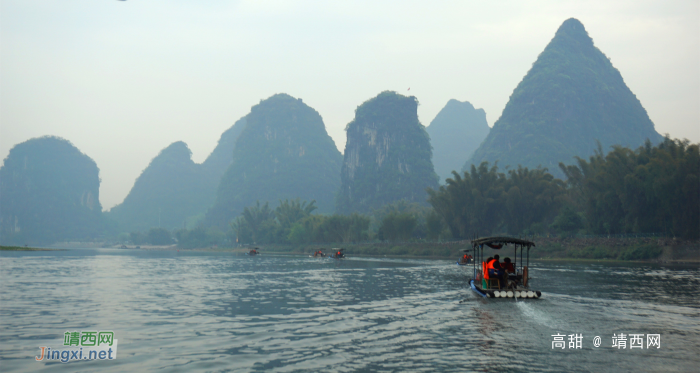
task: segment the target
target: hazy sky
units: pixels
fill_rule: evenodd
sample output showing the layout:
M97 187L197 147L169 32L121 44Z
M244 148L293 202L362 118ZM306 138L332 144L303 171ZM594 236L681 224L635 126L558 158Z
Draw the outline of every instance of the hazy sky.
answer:
M159 151L174 141L184 140L193 152L193 160L201 163L213 149L221 134L262 99L281 92L300 98L322 115L328 131L342 152L345 144L344 126L353 119L355 107L386 89L418 97L420 119L426 127L451 97L485 109L490 126L498 119L513 90L566 18L579 18L596 44L608 57L643 104L659 132L700 143L700 1L580 1L346 1L98 0L0 0L0 156L3 160L14 145L36 136L53 135L64 137L97 162L102 180L100 200L106 210L123 201L137 177Z

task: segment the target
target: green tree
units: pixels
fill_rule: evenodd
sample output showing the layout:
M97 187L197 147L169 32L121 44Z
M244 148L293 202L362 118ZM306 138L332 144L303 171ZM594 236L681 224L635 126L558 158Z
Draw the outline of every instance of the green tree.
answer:
M318 228L319 234L316 236L323 242L333 243L338 242L348 243L353 242L360 242L368 239L368 230L370 222L370 218L356 213L349 215L333 215L326 218L322 221Z
M445 185L436 190L428 189L429 202L437 213L441 216L449 228L453 237L463 239L475 234L485 235L498 228L501 224L501 220L504 208L503 196L505 192L506 178L504 174L497 172L497 166L488 167L488 163L484 162L479 167L471 166L471 172L464 172L462 178L457 172L453 172L453 178L448 178Z
M448 178L445 185L436 190L429 189L429 201L436 212L448 226L453 237L462 239L478 235L482 236L504 231L514 234L524 233L551 220L555 217L564 198L566 191L564 182L555 178L544 169L531 169L520 167L505 174L498 172L497 164L491 167L484 161L479 167L471 166L470 172L464 172L463 177L453 171L453 178Z
M257 201L255 206L245 207L243 211L242 216L250 230L253 242L258 242L258 239L265 236L260 234L263 232L269 232L271 223L270 222L274 217L274 213L272 209L271 210L267 201L262 207L259 201Z
M578 157L576 166L560 165L561 170L568 176L570 188L585 215L588 229L596 233L649 233L662 232L670 235L696 239L700 234L700 195L700 153L698 144L691 144L686 140L673 140L667 137L660 145L654 146L649 142L635 150L616 146L605 156L600 145L588 161Z
M173 243L171 232L166 229L162 228L152 228L148 231L147 238L148 242L153 245L169 245Z
M518 166L517 169L508 171L504 203L506 212L503 217L503 222L508 231L514 233L521 233L535 224L552 219L559 209L566 191L564 182L553 177L546 169L536 169L532 170Z
M435 210L431 210L431 212L426 216L427 235L428 239L435 240L439 240L442 238L448 238L449 234L449 230L447 228L443 219Z
M316 208L314 200L307 204L306 201L301 202L299 198L291 201L289 200L280 201L279 205L275 210L275 216L279 225L280 231L280 239L285 240L287 239L295 223L311 215L311 214Z
M176 232L175 235L178 240L178 247L185 248L204 248L211 247L215 245L225 245L227 242L226 234L216 227L205 228L205 227L200 226L191 230L183 229Z
M559 214L554 220L550 227L554 229L558 232L567 233L571 234L576 232L584 227L584 222L582 216L577 212L571 206L567 205L561 209Z
M410 239L416 226L417 222L416 218L412 214L406 213L398 213L392 212L383 219L378 233L378 238L381 240L396 241L406 241Z

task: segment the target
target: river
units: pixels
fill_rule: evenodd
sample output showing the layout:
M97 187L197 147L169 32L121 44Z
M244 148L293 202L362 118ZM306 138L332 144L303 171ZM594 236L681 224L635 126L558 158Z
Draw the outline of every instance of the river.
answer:
M466 286L472 269L444 260L375 258L321 259L263 253L257 257L221 252L76 249L50 252L0 252L0 371L135 371L346 372L357 371L410 372L517 371L696 371L700 361L700 271L698 266L627 263L531 262L531 286L544 294L539 300L481 299ZM118 358L110 360L38 361L41 346L62 347L65 332L112 331L118 343ZM627 346L611 347L621 332ZM551 347L559 335L564 341L565 349ZM594 346L594 337L600 337L601 346Z

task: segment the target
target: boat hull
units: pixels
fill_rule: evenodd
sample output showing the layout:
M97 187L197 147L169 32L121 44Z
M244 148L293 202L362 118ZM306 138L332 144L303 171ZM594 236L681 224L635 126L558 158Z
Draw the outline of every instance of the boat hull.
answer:
M476 292L479 295L485 298L500 298L507 299L505 298L530 299L537 299L541 298L542 294L540 291L522 288L512 290L508 289L501 290L497 289L484 289L475 282L472 278L469 283L472 290Z

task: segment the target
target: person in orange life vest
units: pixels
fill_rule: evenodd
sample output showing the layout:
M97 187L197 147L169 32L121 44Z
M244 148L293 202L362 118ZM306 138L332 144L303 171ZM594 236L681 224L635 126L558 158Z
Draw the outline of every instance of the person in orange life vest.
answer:
M493 259L488 263L488 270L489 276L493 276L493 277L498 279L502 287L506 283L505 278L505 272L502 267L499 261L500 257L499 255L495 255Z
M500 276L502 271L499 260L500 256L499 255L495 255L492 259L490 256L487 260L487 266L488 272L490 276Z

